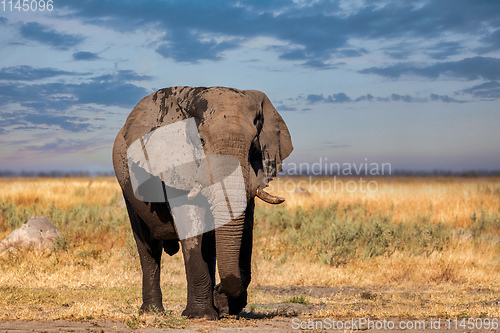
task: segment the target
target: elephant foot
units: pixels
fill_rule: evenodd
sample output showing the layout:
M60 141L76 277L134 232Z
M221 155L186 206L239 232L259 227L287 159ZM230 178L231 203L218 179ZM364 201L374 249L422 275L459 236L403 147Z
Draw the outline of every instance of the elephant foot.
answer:
M149 313L147 314L156 313L161 313L165 311L162 304L161 303L157 304L153 303L143 303L140 309L140 314Z
M205 318L209 320L217 320L219 317L217 311L210 305L205 306L201 307L190 307L189 304L183 312L182 311L182 316L186 316L188 318Z
M240 313L247 304L247 291L245 290L241 295L236 298L229 298L226 294L222 292L221 284L218 284L214 289L214 302L215 306L219 313L220 317L231 315L236 315Z

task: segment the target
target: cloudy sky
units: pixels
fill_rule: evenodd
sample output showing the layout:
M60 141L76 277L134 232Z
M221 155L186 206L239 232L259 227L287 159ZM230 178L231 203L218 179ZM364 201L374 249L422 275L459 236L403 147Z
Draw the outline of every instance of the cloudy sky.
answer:
M162 1L54 0L52 11L26 11L0 7L0 170L74 170L111 171L111 149L114 138L133 106L143 97L160 88L179 85L200 86L226 86L264 91L287 122L295 148L287 162L390 163L393 170L500 170L500 2L476 0L382 1L324 1L282 0L198 1L174 0Z

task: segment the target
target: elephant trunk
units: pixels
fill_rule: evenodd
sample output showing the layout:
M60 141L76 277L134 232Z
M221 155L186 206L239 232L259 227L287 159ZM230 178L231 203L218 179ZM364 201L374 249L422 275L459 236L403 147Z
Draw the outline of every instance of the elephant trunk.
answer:
M209 191L202 189L202 193L207 197L215 223L216 260L221 282L221 291L231 299L243 297L251 277L252 230L253 226L254 198L258 192L263 200L272 201L281 201L260 190L256 190L264 184L259 182L253 169L249 162L249 154L251 142L247 138L255 135L241 130L240 119L228 117L223 123L227 127L199 133L202 133L207 143L204 148L207 156L206 171L200 170L200 174L197 178L198 182L194 185L189 194L190 199L196 197L200 191L200 187L210 189ZM235 122L237 130L227 135L232 122Z
M240 258L242 248L242 241L244 229L244 215L243 215L220 227L215 230L216 246L216 259L223 292L231 298L235 298L241 295L244 291L246 287L241 275Z

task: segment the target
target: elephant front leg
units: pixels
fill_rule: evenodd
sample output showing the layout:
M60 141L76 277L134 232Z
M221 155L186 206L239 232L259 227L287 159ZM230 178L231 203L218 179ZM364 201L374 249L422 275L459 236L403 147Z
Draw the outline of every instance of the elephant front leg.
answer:
M205 318L213 320L218 318L218 314L214 307L213 295L215 260L215 252L213 236L213 232L204 234L186 239L181 241L182 249L185 265L188 291L187 294L187 305L182 315L192 318Z
M162 303L162 294L160 286L160 266L162 250L161 241L156 240L149 243L151 250L151 252L143 250L139 250L141 263L143 274L142 292L143 296L143 303L141 307L141 312L163 312L164 310Z
M145 223L135 212L126 201L128 211L134 236L137 246L141 264L143 275L142 291L143 303L140 309L140 313L147 312L163 312L164 310L162 303L162 294L160 286L160 267L162 251L162 241L151 238L151 232Z

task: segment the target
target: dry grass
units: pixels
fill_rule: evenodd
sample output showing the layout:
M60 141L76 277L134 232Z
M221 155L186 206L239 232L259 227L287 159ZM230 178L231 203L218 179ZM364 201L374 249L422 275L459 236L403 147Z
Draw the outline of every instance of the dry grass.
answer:
M255 226L253 273L249 312L258 314L269 312L269 304L281 303L291 307L290 299L305 299L315 316L346 317L399 317L403 318L500 316L500 247L497 236L500 229L496 227L500 205L500 178L377 178L377 191L371 193L342 191L321 193L299 181L308 179L293 178L286 180L308 190L309 194L281 191L275 187L274 193L286 196L285 209L258 204ZM159 327L183 326L178 317L185 303L186 287L182 256L164 257L162 264L162 286L166 308L172 310L174 315L160 321L140 319L137 314L140 303L141 270L124 208L119 206L120 192L116 181L110 178L74 179L0 179L0 239L13 229L8 219L12 216L22 217L32 213L50 215L66 237L66 242L48 253L24 252L0 255L0 319L70 319L109 318L121 320L135 327L151 323ZM331 244L308 243L303 237L325 222L324 231L328 230L328 214L348 223L393 225L413 223L420 227L442 222L447 237L442 248L416 254L402 248L363 258L355 251L351 259L338 264L326 263L321 256L331 250ZM339 288L336 292L322 295L286 291L289 286L326 286ZM325 219L311 220L309 227L297 225L297 220L326 213ZM474 212L478 222L484 213L485 228L474 227ZM279 288L276 292L262 291L259 286L273 286ZM307 308L304 304L292 305ZM286 314L277 310L276 315Z
M433 222L455 223L460 227L469 225L470 216L474 211L478 212L482 209L492 212L500 212L500 177L470 178L440 177L420 177L362 178L362 185L359 178L302 178L279 178L273 181L274 194L288 197L285 203L288 207L300 206L305 207L320 204L338 203L342 207L359 203L372 214L383 214L390 215L398 222L407 222L418 216L429 216ZM294 189L301 187L308 191L309 195L304 195Z
M35 205L39 208L44 208L53 203L60 208L68 208L79 204L96 205L106 205L119 199L120 192L120 188L116 180L112 178L0 178L0 199L14 203L16 205L27 207Z

